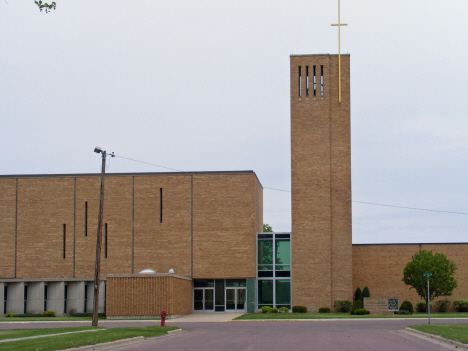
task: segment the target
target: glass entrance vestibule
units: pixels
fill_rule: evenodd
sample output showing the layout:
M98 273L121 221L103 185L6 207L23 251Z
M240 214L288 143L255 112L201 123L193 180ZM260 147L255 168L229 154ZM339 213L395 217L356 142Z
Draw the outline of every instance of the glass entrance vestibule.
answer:
M193 282L193 312L196 313L233 312L246 312L247 308L247 303L246 299L247 295L246 279L195 279Z

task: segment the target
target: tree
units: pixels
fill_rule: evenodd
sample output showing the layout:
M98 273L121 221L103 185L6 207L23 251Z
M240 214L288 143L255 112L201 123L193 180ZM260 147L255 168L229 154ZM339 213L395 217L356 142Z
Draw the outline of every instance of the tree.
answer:
M361 297L362 293L360 288L358 287L355 292L354 295L354 302L359 301L357 300L361 300Z
M273 232L273 231L272 227L268 224L263 224L263 232Z
M457 268L454 262L450 260L443 253L437 253L433 254L432 251L420 250L418 253L412 256L412 260L408 262L403 271L403 276L402 281L412 289L415 289L419 296L427 302L427 278L422 276L425 273L432 273L432 277L430 277L430 299L432 300L437 297L442 296L451 296L453 291L458 285L454 275Z
M368 287L366 286L365 286L362 291L360 300L364 303L364 298L369 297L370 297L370 292Z

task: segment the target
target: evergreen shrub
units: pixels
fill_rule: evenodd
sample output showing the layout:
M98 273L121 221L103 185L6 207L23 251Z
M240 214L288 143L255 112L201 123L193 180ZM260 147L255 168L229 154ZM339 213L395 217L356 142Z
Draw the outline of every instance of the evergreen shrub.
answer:
M289 309L286 307L281 307L280 306L279 311L283 311L284 312L289 313Z
M363 303L364 305L364 298L372 296L370 294L369 288L366 286L365 286L362 291L361 297L360 299Z
M265 313L271 313L273 308L269 306L262 306L261 308L264 314Z
M411 302L406 300L405 301L404 300L400 306L399 311L408 311L410 315L411 314L413 313L413 306Z
M269 313L278 313L278 308L272 308L271 312Z
M307 308L304 306L293 306L292 308L292 312L297 313L307 313Z
M461 312L468 312L468 299L458 299L453 301L456 311Z
M352 304L350 301L346 300L336 300L334 303L334 307L338 312L347 313L349 312L352 306Z
M422 300L418 301L417 301L415 305L417 313L418 312L427 312L427 305L426 301ZM432 303L430 303L430 308L432 308Z
M354 311L354 315L366 315L371 313L366 309L360 308L362 309L357 309Z
M447 312L451 303L448 299L443 299L445 300L440 300L435 303L436 310L439 312Z
M363 307L363 304L361 300L359 300L359 299L355 301L351 308L350 313L352 315L353 315L355 310L360 309L364 308Z
M55 312L51 310L47 310L47 311L42 312L41 316L44 317L56 317L56 313Z
M326 307L321 307L318 312L321 313L329 313L331 312L330 308Z
M20 318L24 317L22 318L27 317L41 317L41 314L36 314L26 313L24 314L15 314L15 317L20 317Z
M8 313L6 314L5 315L6 318L14 317L16 315L13 313Z
M362 292L360 288L358 287L355 292L354 295L354 301L356 301L361 300L362 302Z

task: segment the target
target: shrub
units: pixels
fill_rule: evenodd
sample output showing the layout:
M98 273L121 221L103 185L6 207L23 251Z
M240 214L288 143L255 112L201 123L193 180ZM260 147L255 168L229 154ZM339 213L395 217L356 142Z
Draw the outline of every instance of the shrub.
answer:
M443 299L445 300L440 300L435 303L436 310L439 312L447 312L449 308L450 304L450 301L447 299Z
M366 315L371 313L367 310L362 308L361 309L357 309L354 311L354 315Z
M36 314L26 313L24 314L15 314L15 317L20 317L20 318L24 317L22 318L27 317L41 317L41 314Z
M402 309L397 312L394 312L394 314L403 315L407 315L412 314L411 312L407 310L402 310Z
M408 311L410 315L411 314L413 313L413 307L412 303L406 300L405 301L404 300L400 306L399 311Z
M278 308L272 308L271 313L278 313Z
M468 299L458 299L453 301L456 311L461 312L468 312Z
M352 306L352 304L350 301L346 300L338 300L334 302L334 308L338 311L344 313L348 313L350 310Z
M355 313L353 312L358 309L362 309L363 307L363 303L359 299L355 301L351 308L350 313L351 315Z
M329 313L331 312L330 308L326 307L321 307L318 312L321 313Z
M77 313L73 315L70 316L73 317L91 317L94 315L91 313ZM99 312L98 317L104 317L107 315L104 313L100 313Z
M264 314L265 313L271 313L271 312L273 308L268 306L262 306L261 308Z
M72 316L76 314L77 313L77 309L73 308L71 308L70 310L69 308L68 315L68 316Z
M13 313L9 313L5 314L5 317L10 318L10 317L14 317L16 315Z
M56 313L55 312L51 310L47 310L47 311L42 312L41 316L44 317L56 317Z
M305 313L307 312L307 308L304 306L293 306L292 308L292 312L297 313Z
M281 307L280 306L279 311L282 311L288 313L289 311L290 310L286 307Z
M354 301L356 301L361 300L362 302L362 292L360 288L358 287L355 292L354 295Z
M362 291L362 292L360 300L364 303L364 298L372 296L370 294L369 288L366 285Z
M426 301L422 300L418 301L417 301L415 305L417 312L427 312L427 305ZM432 303L430 303L430 308L432 308Z

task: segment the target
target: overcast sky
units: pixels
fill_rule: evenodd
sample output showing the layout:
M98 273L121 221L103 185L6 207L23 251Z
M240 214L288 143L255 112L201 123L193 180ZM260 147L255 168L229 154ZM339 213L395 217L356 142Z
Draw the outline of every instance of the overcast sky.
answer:
M329 25L337 22L337 0L286 1L174 1L71 1L57 0L57 9L48 14L39 11L33 0L0 0L0 174L94 173L100 171L100 157L92 151L96 145L122 156L185 171L254 170L264 187L290 190L290 135L289 56L293 54L337 53L337 28ZM440 242L467 242L468 215L421 211L363 204L356 201L419 208L468 213L467 194L468 148L467 127L468 35L467 28L468 0L435 1L429 0L360 1L342 0L341 20L349 26L342 28L342 53L351 53L351 86L353 243ZM290 231L290 192L264 189L264 221L272 225L275 231ZM107 172L158 172L167 170L114 157Z

